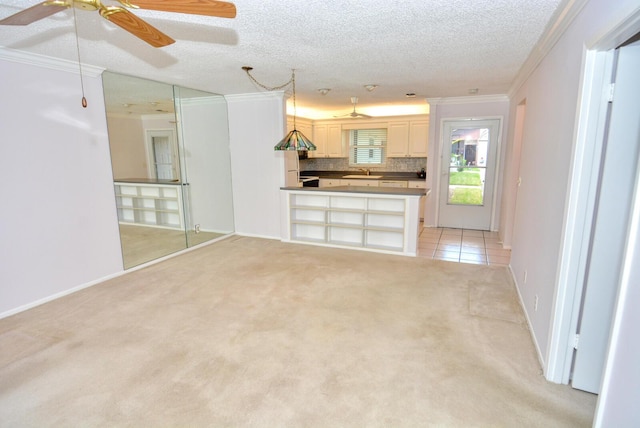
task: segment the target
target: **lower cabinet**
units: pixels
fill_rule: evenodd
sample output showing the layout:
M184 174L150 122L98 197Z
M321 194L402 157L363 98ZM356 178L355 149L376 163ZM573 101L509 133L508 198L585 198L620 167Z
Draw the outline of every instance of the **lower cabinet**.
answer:
M319 187L331 187L343 185L341 183L342 180L333 178L334 179L326 178L320 178L319 181Z
M287 191L286 200L289 221L287 226L288 234L284 240L306 242L334 246L353 247L375 251L402 253L415 256L417 251L418 217L418 196L404 196L376 194L356 194L335 192L330 194L319 194L315 192L301 192Z
M354 179L342 179L341 181L341 185L346 186L358 186L373 187L377 187L378 185L378 180L376 179L363 179L358 178Z
M411 188L417 188L426 189L426 182L423 180L419 181L409 181L408 183L408 187ZM426 196L421 196L420 200L419 217L421 221L424 221L425 204L426 200Z

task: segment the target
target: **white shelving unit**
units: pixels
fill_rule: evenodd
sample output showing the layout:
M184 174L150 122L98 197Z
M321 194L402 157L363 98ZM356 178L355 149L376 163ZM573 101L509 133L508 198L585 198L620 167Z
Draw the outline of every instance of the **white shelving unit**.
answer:
M182 194L180 185L171 185L136 183L119 182L114 182L119 223L175 229L184 229L184 220L182 208Z
M287 231L282 240L309 243L330 246L349 247L382 252L400 253L415 256L417 251L418 219L418 207L419 195L400 195L336 192L322 192L286 191L284 198L287 222L285 226Z

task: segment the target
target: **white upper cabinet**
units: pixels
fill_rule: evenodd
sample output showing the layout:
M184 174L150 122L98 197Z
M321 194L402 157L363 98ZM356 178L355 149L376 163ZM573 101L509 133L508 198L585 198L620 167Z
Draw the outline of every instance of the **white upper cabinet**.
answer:
M409 121L403 121L401 122L389 122L387 133L387 157L406 157L408 153L409 131Z
M421 120L419 121L409 121L389 122L388 126L387 157L427 157L428 141L428 134L429 120Z
M313 125L313 132L312 142L316 147L316 151L309 151L309 157L327 157L327 125Z
M313 137L312 141L317 148L316 151L309 152L310 157L345 157L342 140L342 130L340 124L315 124L313 127Z
M341 125L329 124L327 127L327 151L328 157L343 157L345 156L343 148L342 133L342 129Z
M428 149L428 139L429 123L428 119L423 121L414 121L410 122L409 145L408 155L411 157L427 157Z
M387 128L387 142L386 157L395 158L418 157L427 157L429 121L428 115L409 116L363 119L357 119L357 129L363 129L369 126L376 128ZM343 135L343 130L355 129L353 119L322 120L316 121L297 117L296 126L318 149L309 153L310 158L345 158L349 156L348 144ZM292 117L288 117L287 123L288 131L293 130L293 122Z

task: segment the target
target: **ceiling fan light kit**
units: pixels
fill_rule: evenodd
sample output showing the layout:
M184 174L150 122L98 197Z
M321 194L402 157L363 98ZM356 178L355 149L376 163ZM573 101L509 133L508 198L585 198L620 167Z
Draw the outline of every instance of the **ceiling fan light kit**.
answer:
M353 96L355 97L351 97L351 102L353 105L353 111L350 113L344 115L336 116L333 117L341 117L362 118L371 118L371 116L364 114L356 112L356 105L358 101L358 97Z

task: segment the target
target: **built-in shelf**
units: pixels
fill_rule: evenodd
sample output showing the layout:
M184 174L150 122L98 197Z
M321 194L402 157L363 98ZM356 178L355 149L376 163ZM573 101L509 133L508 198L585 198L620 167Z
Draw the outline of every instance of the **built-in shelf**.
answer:
M284 198L286 214L288 221L285 240L325 245L329 246L354 247L376 251L400 253L411 255L416 255L418 224L418 207L419 195L393 194L378 194L339 192L311 192L287 190Z
M180 185L173 185L115 182L116 203L119 223L131 224L174 229L184 229L184 219L182 211L182 194Z

